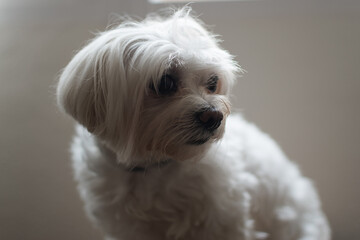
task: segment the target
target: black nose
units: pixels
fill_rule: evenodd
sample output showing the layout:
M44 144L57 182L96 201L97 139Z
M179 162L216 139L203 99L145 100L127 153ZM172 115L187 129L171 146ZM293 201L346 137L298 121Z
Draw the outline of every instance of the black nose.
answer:
M209 108L200 112L199 111L198 118L200 122L207 130L212 131L217 129L221 124L222 118L223 120L223 116L222 112L218 111L217 110L213 108Z

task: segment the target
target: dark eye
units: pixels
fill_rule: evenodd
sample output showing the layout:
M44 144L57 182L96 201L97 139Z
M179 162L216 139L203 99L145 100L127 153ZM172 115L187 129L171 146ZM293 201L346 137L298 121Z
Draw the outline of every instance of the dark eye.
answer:
M153 84L150 85L150 88L159 95L170 95L176 92L177 90L177 82L172 76L168 74L164 74L161 79L159 83L156 88L155 88Z
M164 74L161 79L155 91L156 92L160 95L169 95L175 93L177 90L177 83L175 79L170 75L168 74Z
M208 81L207 85L207 89L208 89L210 93L212 93L216 92L217 88L218 78L219 77L215 75L211 77Z

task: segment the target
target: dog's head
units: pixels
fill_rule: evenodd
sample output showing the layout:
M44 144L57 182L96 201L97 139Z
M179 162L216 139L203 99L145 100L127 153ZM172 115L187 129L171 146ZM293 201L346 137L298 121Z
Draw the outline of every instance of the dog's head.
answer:
M101 139L125 161L135 156L155 159L172 158L178 160L183 160L195 157L204 152L208 146L222 136L226 119L230 112L228 95L236 74L239 69L230 54L218 46L218 39L206 30L200 22L189 14L189 8L184 8L168 17L149 17L142 22L128 21L115 28L102 33L76 54L61 75L57 91L59 105L92 133Z

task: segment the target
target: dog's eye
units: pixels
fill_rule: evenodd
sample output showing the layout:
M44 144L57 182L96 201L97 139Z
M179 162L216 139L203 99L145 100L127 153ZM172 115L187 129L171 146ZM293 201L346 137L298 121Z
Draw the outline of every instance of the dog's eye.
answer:
M172 76L168 74L164 74L161 79L156 89L152 83L150 86L150 88L159 95L170 95L176 92L177 90L177 81Z
M210 93L212 93L216 92L217 88L218 78L219 80L218 76L215 75L211 77L208 81L207 85L207 89L208 89Z

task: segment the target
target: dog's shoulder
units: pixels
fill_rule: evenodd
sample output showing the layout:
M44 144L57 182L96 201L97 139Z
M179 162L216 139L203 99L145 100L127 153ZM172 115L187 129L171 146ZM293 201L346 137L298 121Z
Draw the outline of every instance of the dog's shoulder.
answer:
M232 114L228 118L224 136L217 146L210 151L212 155L217 156L218 159L223 158L222 162L230 169L237 169L238 172L243 171L254 175L254 176L262 178L264 173L269 177L276 179L278 176L279 172L287 171L290 175L297 175L299 174L297 166L288 158L277 143L270 136L259 129L256 125L245 120L243 116L239 114Z
M226 148L241 152L243 154L250 154L254 158L264 158L272 156L278 159L287 159L287 158L275 140L261 130L254 124L248 121L240 114L231 114L228 118L224 136L223 140L221 144Z

